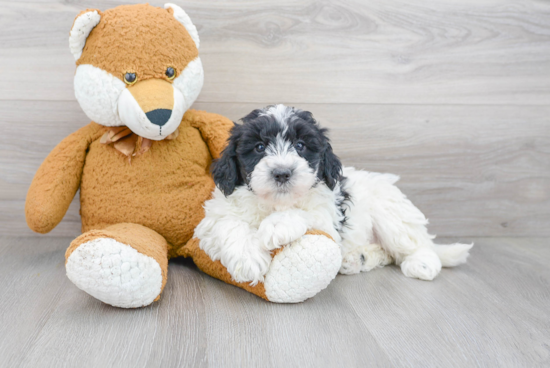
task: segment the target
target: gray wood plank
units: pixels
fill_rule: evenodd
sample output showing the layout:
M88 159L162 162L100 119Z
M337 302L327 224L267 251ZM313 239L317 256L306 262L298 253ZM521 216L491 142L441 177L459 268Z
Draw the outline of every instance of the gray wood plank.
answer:
M63 254L71 238L26 238L0 237L0 326L0 367L89 367L106 366L129 367L169 366L310 367L357 366L391 367L541 367L550 365L550 290L550 271L546 266L550 260L550 238L472 238L476 243L468 264L452 269L445 269L434 282L406 279L397 267L392 266L365 274L337 277L327 289L309 301L295 305L280 305L268 303L246 292L201 274L189 260L171 260L167 286L161 301L147 308L124 310L106 306L74 287L64 275Z
M64 261L64 253L70 240L66 238L35 238L31 240L26 238L0 238L0 296L0 311L0 367L13 367L20 364L27 351L33 346L41 331L58 305L59 300L71 283L65 276Z
M544 366L550 362L549 340L550 320L549 316L550 294L547 287L550 280L550 270L542 265L549 259L539 259L523 252L534 247L548 247L549 240L515 239L478 239L469 264L454 269L444 270L441 276L432 284L409 279L403 281L400 274L372 274L368 276L371 284L384 283L384 287L366 291L364 281L359 278L338 278L336 282L343 297L348 298L366 325L371 327L379 345L388 352L396 365L434 367L493 366L497 367ZM388 324L403 326L416 325L416 329L404 328L397 330ZM515 249L520 242L525 246L521 251ZM426 362L426 354L431 356Z
M547 104L550 97L550 3L535 0L433 1L315 1L265 0L250 2L190 0L178 3L186 9L198 27L201 38L201 52L207 77L200 102L263 102L292 101L296 103L403 103L426 104ZM67 36L75 16L83 9L96 7L104 10L130 1L4 1L0 10L2 29L0 35L0 99L73 100L72 83L74 61L68 50ZM151 1L155 5L162 5L164 1Z
M368 366L375 362L379 366L389 366L391 360L377 345L376 341L344 300L338 300L330 289L319 293L319 297L304 303L293 305L281 305L267 303L251 295L243 295L240 290L233 290L216 280L210 279L215 285L205 285L206 312L209 326L216 326L207 332L208 346L217 348L207 350L209 364L213 367L229 366L242 367L275 366L308 367L338 366L347 367L361 367ZM364 346L370 348L357 355L357 346Z
M77 289L67 279L67 292L59 299L57 307L39 333L34 344L19 359L15 358L12 362L20 362L22 367L72 367L76 366L89 367L158 367L162 366L193 367L206 366L205 353L207 346L204 334L205 322L205 311L202 302L202 291L199 287L204 276L192 267L172 267L170 271L170 280L162 301L146 308L130 310L117 309L103 304Z
M389 172L401 175L400 187L431 220L430 230L436 234L449 236L550 235L550 106L487 106L300 104L301 108L312 111L322 125L330 128L334 149L345 164L372 171ZM0 110L5 111L5 133L0 139L0 229L6 235L32 235L24 220L24 198L35 171L51 149L69 133L86 124L88 120L75 102L44 101L0 101ZM263 104L197 103L195 108L222 114L236 120ZM80 230L78 203L74 202L61 226L52 233L56 236L77 236Z

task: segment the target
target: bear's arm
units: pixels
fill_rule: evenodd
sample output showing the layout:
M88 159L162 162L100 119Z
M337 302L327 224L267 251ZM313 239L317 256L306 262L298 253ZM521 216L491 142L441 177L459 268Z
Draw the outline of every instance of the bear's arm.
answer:
M202 111L190 110L190 126L197 128L200 132L202 137L207 144L213 159L217 159L226 145L229 133L234 124L231 120L221 115Z
M25 206L25 213L28 226L34 231L40 233L46 233L50 231L62 220L80 185L84 162L89 145L102 134L105 128L95 123L91 123L62 140L49 154L39 168L34 177L27 194Z

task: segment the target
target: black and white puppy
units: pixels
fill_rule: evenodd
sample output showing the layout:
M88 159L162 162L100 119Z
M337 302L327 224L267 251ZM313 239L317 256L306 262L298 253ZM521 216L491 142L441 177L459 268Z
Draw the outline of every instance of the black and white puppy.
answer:
M271 261L271 251L299 239L310 229L325 230L341 247L343 260L340 273L351 274L367 271L395 262L406 276L427 280L435 278L443 266L455 266L466 261L471 244L435 245L426 229L427 219L394 184L399 178L394 175L369 172L342 167L340 160L333 152L325 129L320 127L311 113L282 105L275 105L253 111L232 129L228 144L219 160L213 163L212 174L217 187L211 200L205 202L205 217L195 230L195 236L200 239L200 247L214 260L220 260L237 282L262 282Z

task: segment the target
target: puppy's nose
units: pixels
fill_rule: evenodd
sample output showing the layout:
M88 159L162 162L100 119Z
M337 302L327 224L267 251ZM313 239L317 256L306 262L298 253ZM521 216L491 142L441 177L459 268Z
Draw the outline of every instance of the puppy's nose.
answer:
M172 110L166 109L156 109L154 110L146 113L147 118L149 119L151 123L156 125L161 126L165 125L167 123L171 116Z
M290 178L293 172L289 169L275 169L272 173L273 176L276 182L283 184L289 181Z

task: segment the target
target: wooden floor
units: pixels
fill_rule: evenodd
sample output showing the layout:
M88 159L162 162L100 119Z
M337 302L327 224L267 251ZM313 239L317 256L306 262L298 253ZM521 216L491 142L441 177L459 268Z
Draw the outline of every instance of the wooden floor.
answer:
M170 264L169 279L161 300L146 308L131 310L118 309L105 305L76 288L65 276L64 252L71 238L42 238L2 237L0 241L0 367L338 367L549 367L550 360L550 238L477 238L469 263L454 269L445 269L434 282L426 282L405 278L397 267L392 266L366 274L350 276L339 275L327 289L305 303L294 305L279 305L266 302L242 290L213 279L197 270L191 261L177 259Z
M70 241L80 233L78 195L61 224L50 234L38 237L27 228L23 210L27 190L40 163L60 140L89 122L73 96L74 60L68 48L68 34L75 16L85 8L105 9L138 0L0 0L0 364L0 368L25 367L428 367L550 367L550 137L550 2L537 0L216 0L170 0L184 7L198 28L206 82L194 108L219 113L236 120L255 108L275 103L285 103L309 110L331 133L333 147L345 165L401 175L400 187L430 219L430 233L476 242L469 264L444 272L433 283L406 279L395 266L352 277L339 276L323 293L300 305L273 305L200 273L192 263L182 259L170 262L169 280L160 303L135 311L110 308L80 291L65 276L64 253ZM158 7L169 0L150 0Z

